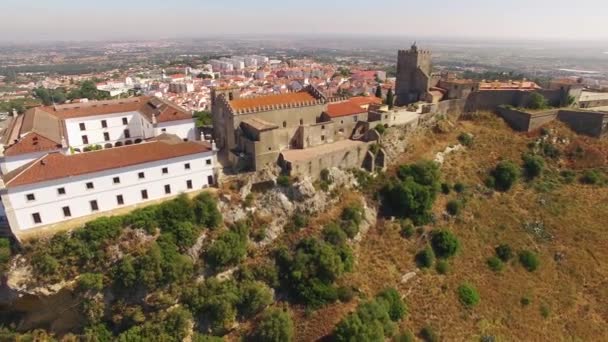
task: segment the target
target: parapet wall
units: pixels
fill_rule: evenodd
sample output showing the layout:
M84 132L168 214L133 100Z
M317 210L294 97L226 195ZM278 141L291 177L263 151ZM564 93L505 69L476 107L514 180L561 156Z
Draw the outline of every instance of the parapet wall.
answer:
M606 136L608 132L608 113L586 111L582 110L564 109L554 109L541 112L531 113L514 108L504 106L497 109L497 113L515 130L525 132L536 130L544 125L557 119L563 122L567 125L574 131L578 133L594 137L599 137Z
M464 107L465 112L485 111L493 111L502 105L509 105L515 107L526 107L530 104L532 91L518 90L484 90L471 93L468 98ZM547 100L550 106L559 106L564 93L560 90L536 90L535 92L544 96Z

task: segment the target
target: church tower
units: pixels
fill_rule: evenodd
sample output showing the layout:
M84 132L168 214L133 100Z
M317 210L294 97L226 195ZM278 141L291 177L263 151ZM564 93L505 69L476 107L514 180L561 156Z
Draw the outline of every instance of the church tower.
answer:
M431 60L431 52L427 50L419 50L415 42L409 50L399 50L398 55L396 85L396 105L401 106L416 102L424 99L429 89L432 69Z

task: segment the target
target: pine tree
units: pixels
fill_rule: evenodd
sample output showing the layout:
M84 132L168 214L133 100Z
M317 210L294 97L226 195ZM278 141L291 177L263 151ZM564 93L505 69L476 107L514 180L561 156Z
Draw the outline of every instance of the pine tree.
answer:
M386 103L389 107L389 109L392 109L394 105L394 95L392 89L393 88L389 89L387 94Z
M375 97L376 96L378 98L382 99L382 89L380 85L378 85L376 89Z

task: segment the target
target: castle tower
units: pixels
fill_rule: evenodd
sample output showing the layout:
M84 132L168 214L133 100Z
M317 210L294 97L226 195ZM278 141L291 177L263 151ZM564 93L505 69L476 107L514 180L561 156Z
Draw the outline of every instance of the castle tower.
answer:
M431 52L427 50L419 50L415 42L409 50L399 50L398 55L396 85L396 105L402 106L422 100L428 91L430 86L432 66L431 63Z

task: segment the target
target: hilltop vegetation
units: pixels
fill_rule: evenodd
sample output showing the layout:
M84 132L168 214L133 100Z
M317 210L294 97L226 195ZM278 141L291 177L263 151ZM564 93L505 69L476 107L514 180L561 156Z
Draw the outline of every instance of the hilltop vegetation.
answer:
M409 139L409 146L389 170L373 176L360 171L352 172L359 182L357 189L334 188L327 170L315 190L328 192L337 204L321 212L295 212L276 239L266 239L267 222L252 209L243 221L224 222L215 197L206 193L190 199L185 196L123 216L94 220L78 230L28 244L20 251L31 265L40 285L68 281L82 322L54 336L69 341L76 338L88 341L191 340L309 341L324 338L337 341L490 340L603 340L608 338L607 236L605 218L608 214L608 142L576 136L558 122L539 132L515 134L500 120L487 114L458 121L443 133L420 132ZM54 331L15 332L15 322L6 321L0 337L49 340ZM259 193L241 199L225 188L222 195L231 194L232 206L257 207ZM466 147L444 156L442 165L434 162L436 153L458 143ZM290 191L299 180L283 177L272 191ZM0 261L7 260L11 249L0 243Z

